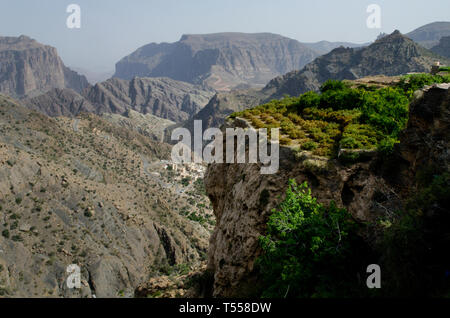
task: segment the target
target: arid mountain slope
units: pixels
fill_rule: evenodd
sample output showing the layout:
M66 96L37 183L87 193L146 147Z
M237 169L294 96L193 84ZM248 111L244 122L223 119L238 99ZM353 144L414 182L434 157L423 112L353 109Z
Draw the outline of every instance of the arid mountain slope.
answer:
M168 170L169 163L160 160L170 158L170 147L135 132L109 123L93 114L83 114L75 119L61 117L51 118L25 108L9 98L0 95L0 291L2 295L20 297L57 297L64 296L131 297L138 285L150 277L185 266L195 265L204 260L213 221L208 200L201 187L201 180L193 182L202 175L194 170ZM82 290L69 290L66 285L66 267L71 264L80 265L82 273Z

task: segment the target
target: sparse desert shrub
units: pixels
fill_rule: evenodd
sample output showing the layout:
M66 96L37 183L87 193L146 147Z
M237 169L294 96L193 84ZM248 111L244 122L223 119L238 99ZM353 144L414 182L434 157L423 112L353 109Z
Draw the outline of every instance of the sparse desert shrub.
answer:
M17 234L19 235L14 235L14 237L13 235L11 239L16 242L21 242L23 241L23 237L22 239L21 235Z

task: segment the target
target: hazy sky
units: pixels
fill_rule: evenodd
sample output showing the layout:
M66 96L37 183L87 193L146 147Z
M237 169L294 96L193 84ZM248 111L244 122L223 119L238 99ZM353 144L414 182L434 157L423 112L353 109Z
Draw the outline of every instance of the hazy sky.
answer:
M0 35L9 36L27 35L42 43L51 45L57 48L66 65L79 67L97 72L113 70L116 62L139 47L151 42L173 42L179 40L182 34L225 32L268 32L280 34L304 42L313 42L321 40L359 42L373 41L380 32L391 33L395 28L405 33L430 22L450 20L450 0L276 0L71 0L0 0ZM369 4L377 4L381 6L382 29L367 29L366 21L369 14L365 12ZM81 7L81 29L68 29L66 25L68 15L66 7L73 2Z

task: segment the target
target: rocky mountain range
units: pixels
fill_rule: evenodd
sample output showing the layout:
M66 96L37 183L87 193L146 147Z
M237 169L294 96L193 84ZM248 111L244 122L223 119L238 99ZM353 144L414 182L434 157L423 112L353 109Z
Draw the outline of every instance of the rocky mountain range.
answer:
M406 34L406 36L418 43L424 47L429 49L438 44L441 38L446 36L450 36L450 22L435 22L423 26L416 29L411 32Z
M10 96L23 99L22 104L49 116L64 116L73 117L82 112L87 112L99 114L108 113L126 115L129 110L134 110L144 114L149 114L177 122L181 122L190 118L208 103L209 99L214 95L214 91L206 87L165 78L135 78L129 81L115 78L91 86L84 77L64 66L55 48L41 44L25 36L16 38L10 37L0 37L0 92Z
M131 109L144 114L150 114L177 122L186 120L191 117L206 105L215 92L206 88L188 83L174 80L167 78L133 78L131 81L113 78L104 82L98 84L83 93L86 99L95 106L97 113L111 113L124 114L127 110Z
M6 94L15 97L36 96L46 92L54 88L69 88L79 92L89 85L86 78L71 70L65 66L59 57L55 48L41 44L34 40L26 36L18 37L0 37L0 93Z
M129 80L136 76L141 77L169 77L173 79L193 83L204 83L217 90L226 91L238 86L246 85L255 86L263 86L274 77L296 69L300 69L316 57L318 53L297 41L278 35L266 33L251 34L239 33L220 33L216 34L196 35L184 35L177 43L152 43L140 48L117 63L115 76L121 78Z
M131 110L178 122L187 120L203 108L214 94L212 90L199 86L166 78L135 78L129 81L116 78L112 78L104 82L85 88L81 94L69 89L54 89L44 94L23 100L23 104L32 109L37 110L49 116L75 116L84 111L99 114L107 113L125 115Z
M422 47L398 31L396 31L391 34L381 38L367 47L360 49L356 49L340 47L323 56L319 57L300 71L294 71L280 77L274 79L262 90L274 98L280 98L285 94L296 96L307 91L317 91L322 83L329 79L343 80L345 79L350 80L373 75L381 75L392 76L414 72L429 72L433 64L439 60L445 64L450 62Z

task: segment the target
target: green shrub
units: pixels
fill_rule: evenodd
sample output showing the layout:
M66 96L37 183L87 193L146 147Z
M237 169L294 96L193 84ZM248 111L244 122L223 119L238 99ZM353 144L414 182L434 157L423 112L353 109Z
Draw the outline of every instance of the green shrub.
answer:
M380 141L380 142L378 146L378 150L381 154L386 155L390 155L393 153L395 144L399 143L400 142L396 139L389 136Z
M263 297L326 297L338 296L342 297L351 294L357 283L355 266L351 263L350 252L356 252L352 247L353 238L356 237L356 226L345 209L340 209L333 203L326 207L318 203L312 195L306 183L298 186L294 180L290 180L285 199L269 218L268 224L267 235L260 238L263 253L257 262L265 283Z
M316 142L312 141L308 141L304 143L301 146L302 149L305 150L310 151L316 149L317 149L318 145Z
M406 94L411 95L417 90L422 88L427 85L431 85L435 83L443 83L450 82L450 75L446 75L444 76L440 75L422 74L414 74L408 75L402 77L398 85L397 86L403 90Z
M369 125L351 124L345 128L340 144L341 148L350 149L366 149L368 150L377 148L378 138L378 132Z
M6 229L2 231L2 235L3 237L8 238L10 237L10 233L9 230Z

